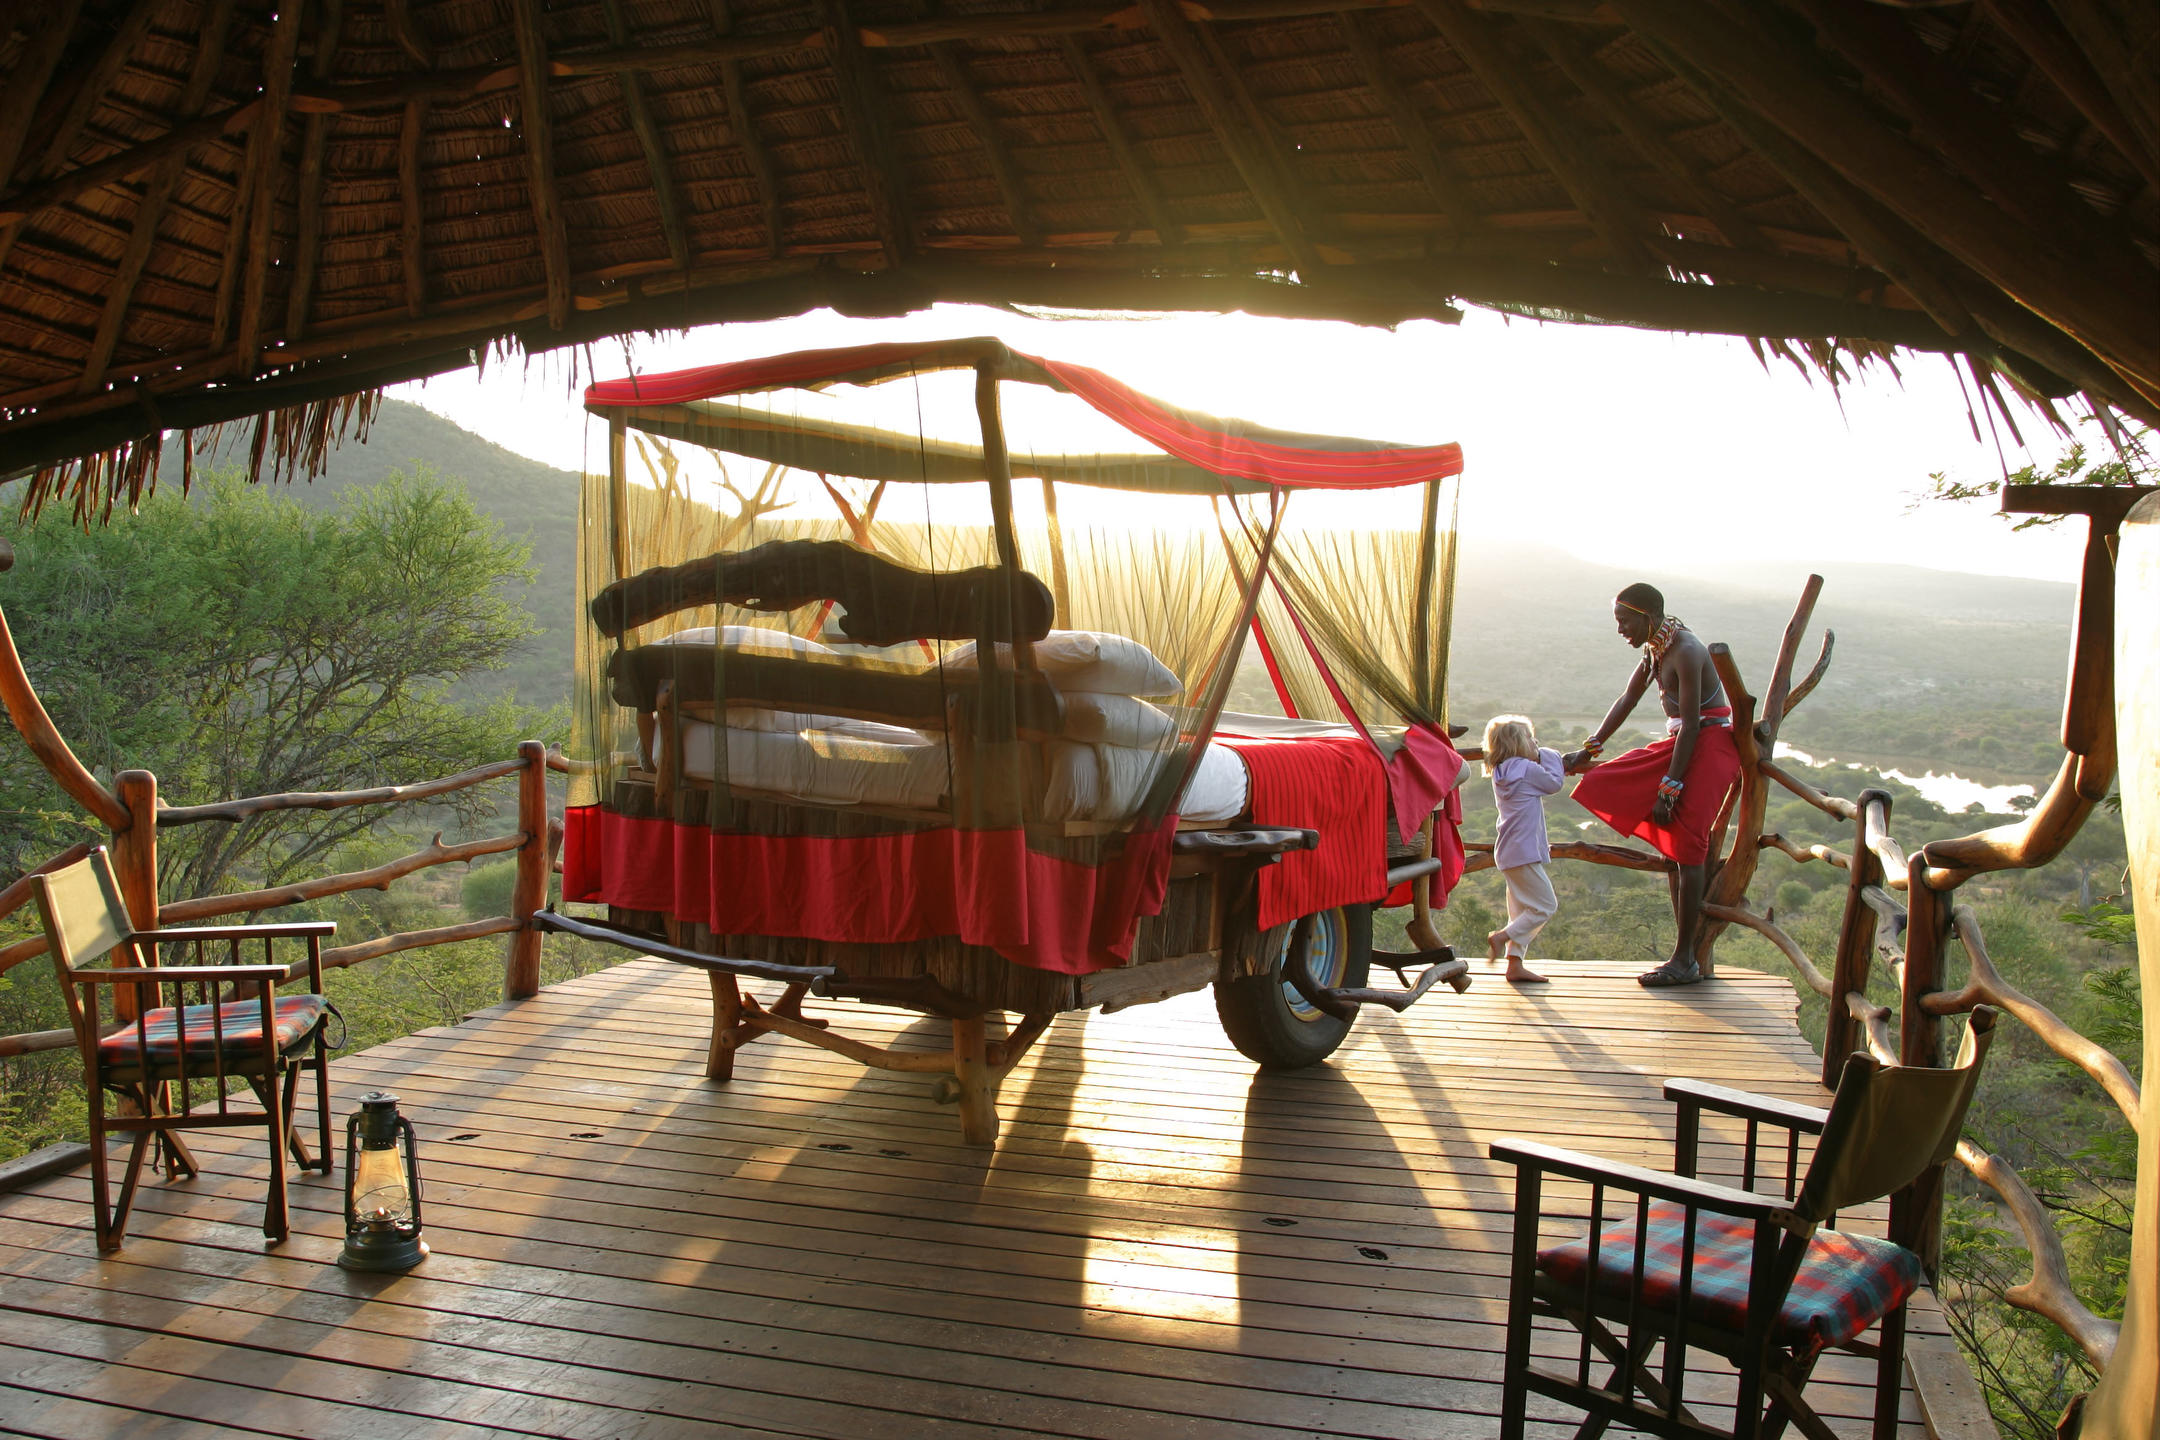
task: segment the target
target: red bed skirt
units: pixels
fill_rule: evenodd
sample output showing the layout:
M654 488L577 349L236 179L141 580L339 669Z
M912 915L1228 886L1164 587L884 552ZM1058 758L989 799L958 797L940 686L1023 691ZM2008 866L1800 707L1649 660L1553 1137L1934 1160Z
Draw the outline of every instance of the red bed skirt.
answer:
M565 815L563 899L657 912L705 924L717 934L772 935L851 943L894 943L950 936L994 950L1014 963L1059 973L1085 974L1127 963L1138 917L1160 911L1167 888L1173 820L1154 833L1133 835L1096 865L1031 850L1020 830L974 831L944 829L847 838L749 835L624 815L595 806L571 808Z

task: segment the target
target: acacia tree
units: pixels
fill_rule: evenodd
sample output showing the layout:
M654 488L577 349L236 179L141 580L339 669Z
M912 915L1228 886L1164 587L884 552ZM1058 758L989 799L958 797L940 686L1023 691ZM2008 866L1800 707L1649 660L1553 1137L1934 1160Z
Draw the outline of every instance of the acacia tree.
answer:
M509 700L461 704L449 691L457 679L500 667L536 629L504 587L531 579L527 548L474 508L459 485L423 472L348 492L334 511L309 512L287 495L219 473L188 497L158 495L133 514L82 530L56 512L10 527L18 562L0 587L26 665L54 718L86 764L105 778L127 767L154 770L168 804L288 791L353 788L443 775L509 755L517 737L548 721ZM212 894L242 875L276 885L381 818L366 807L332 812L286 811L166 832L160 888L170 895ZM96 826L73 812L21 745L0 747L0 842L17 872Z

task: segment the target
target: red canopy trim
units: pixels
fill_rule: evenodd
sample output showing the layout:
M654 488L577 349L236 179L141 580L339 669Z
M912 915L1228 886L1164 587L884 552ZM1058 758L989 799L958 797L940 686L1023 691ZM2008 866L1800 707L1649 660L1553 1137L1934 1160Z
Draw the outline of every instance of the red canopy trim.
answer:
M1044 382L1063 388L1125 428L1173 456L1216 475L1292 488L1383 488L1420 484L1461 473L1464 464L1459 444L1419 447L1281 431L1164 404L1092 368L1007 351L998 341L974 340L880 344L805 352L596 383L586 389L587 408L598 410L668 405L749 392L840 383L870 384L923 370L969 367L990 358L1008 359L1039 370Z

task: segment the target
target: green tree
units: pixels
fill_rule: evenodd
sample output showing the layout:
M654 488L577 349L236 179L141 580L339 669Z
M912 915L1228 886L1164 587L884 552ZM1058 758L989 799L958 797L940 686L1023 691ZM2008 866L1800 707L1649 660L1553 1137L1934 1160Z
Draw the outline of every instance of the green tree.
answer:
M529 575L527 548L475 511L460 485L421 471L347 493L333 512L311 513L278 491L217 474L187 499L167 491L112 523L79 529L58 512L7 527L19 559L1 588L27 668L60 728L92 770L152 769L169 804L422 780L508 756L518 736L548 721L507 699L474 709L446 695L456 678L502 667L536 627L503 593L503 582ZM242 873L278 884L377 822L380 813L365 807L332 812L286 811L167 832L162 889L171 896L212 893ZM0 858L18 872L93 827L60 805L55 789L20 745L0 759Z

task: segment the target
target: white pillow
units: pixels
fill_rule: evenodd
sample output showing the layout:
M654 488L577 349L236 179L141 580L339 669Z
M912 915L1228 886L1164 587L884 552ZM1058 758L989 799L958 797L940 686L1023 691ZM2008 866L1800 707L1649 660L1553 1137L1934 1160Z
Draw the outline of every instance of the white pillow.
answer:
M1126 695L1077 692L1066 695L1064 736L1073 740L1158 750L1175 742L1178 734L1177 723L1163 710L1147 702Z
M761 627L730 625L718 630L719 643L723 649L756 654L838 654L833 649L818 642L783 631ZM811 713L782 711L756 707L729 707L724 714L728 729L788 733L824 727L842 718ZM677 631L652 643L665 645L712 646L715 642L715 627L705 626Z
M1164 697L1182 694L1182 681L1143 645L1127 637L1099 632L1054 630L1032 647L1036 663L1061 691L1125 696ZM967 642L952 650L945 662L957 668L975 668L976 642ZM1009 663L1010 647L1000 644L999 655Z
M814 640L771 628L731 625L719 629L719 644L725 649L832 655L838 652ZM715 642L715 629L712 625L676 631L651 643L658 644L712 646Z

